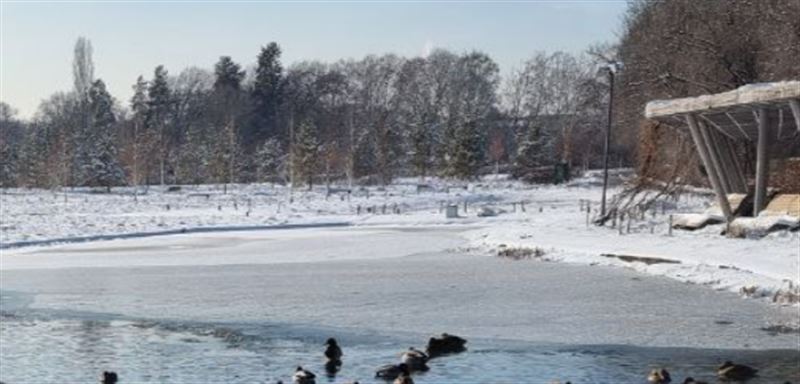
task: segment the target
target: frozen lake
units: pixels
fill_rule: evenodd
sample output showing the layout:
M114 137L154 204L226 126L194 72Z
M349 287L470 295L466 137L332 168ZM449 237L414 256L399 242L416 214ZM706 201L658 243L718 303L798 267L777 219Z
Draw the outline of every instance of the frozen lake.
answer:
M567 379L577 382L641 382L652 366L668 366L675 379L690 375L711 380L716 365L727 358L761 367L762 378L750 382L798 381L798 334L769 334L764 328L798 316L796 308L781 308L702 287L641 275L629 270L532 261L512 261L460 251L459 229L441 227L412 229L358 228L189 235L5 251L0 262L2 326L0 330L0 380L8 383L92 382L104 368L120 372L123 382L271 382L288 378L298 363L322 374L322 344L327 337L337 337L345 350L345 365L333 383L356 379L369 383L375 366L396 361L398 353L412 345L421 347L430 335L447 331L470 339L468 353L434 360L431 371L417 377L417 383L467 382L520 383Z

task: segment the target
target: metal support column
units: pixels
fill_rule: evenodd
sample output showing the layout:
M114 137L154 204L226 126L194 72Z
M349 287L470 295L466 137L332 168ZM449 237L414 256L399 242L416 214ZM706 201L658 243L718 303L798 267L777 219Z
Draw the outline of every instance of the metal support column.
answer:
M706 170L713 188L717 196L718 202L723 214L728 222L732 221L733 217L727 197L712 163L705 144L697 121L694 115L688 114L686 118L690 131L692 137L701 159Z
M769 144L770 138L769 119L766 108L761 107L758 112L758 140L757 140L755 193L754 204L754 216L757 216L764 208L766 204L766 198L769 168Z

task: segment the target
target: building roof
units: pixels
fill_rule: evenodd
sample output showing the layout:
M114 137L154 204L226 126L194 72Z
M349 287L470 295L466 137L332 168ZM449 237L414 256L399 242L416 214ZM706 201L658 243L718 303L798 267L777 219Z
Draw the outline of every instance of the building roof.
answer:
M693 114L700 120L717 129L732 139L755 141L757 137L757 117L756 112L762 108L766 110L772 127L776 127L778 139L791 138L800 133L800 81L784 81L780 82L750 84L728 92L684 98L651 101L645 107L645 117L673 124L685 124L685 115Z

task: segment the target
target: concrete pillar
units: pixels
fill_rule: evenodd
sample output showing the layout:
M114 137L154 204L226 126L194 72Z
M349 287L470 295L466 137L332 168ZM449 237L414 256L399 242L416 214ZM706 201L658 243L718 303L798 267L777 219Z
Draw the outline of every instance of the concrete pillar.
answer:
M727 197L722 187L719 179L712 164L697 121L694 115L688 114L686 118L689 128L692 137L701 159L706 170L713 188L717 196L718 202L723 214L728 222L732 221L733 217Z

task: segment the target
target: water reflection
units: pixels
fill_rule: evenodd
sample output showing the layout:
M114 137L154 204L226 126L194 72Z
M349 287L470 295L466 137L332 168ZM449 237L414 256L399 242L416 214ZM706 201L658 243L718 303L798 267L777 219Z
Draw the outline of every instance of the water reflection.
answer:
M322 382L337 383L358 380L362 383L374 383L374 367L397 361L399 353L408 348L409 340L404 337L371 335L366 337L350 332L339 336L344 352L344 364L336 367L326 366L323 343L330 334L290 331L280 326L251 324L217 325L194 323L35 317L5 313L0 318L0 354L1 360L0 380L7 383L96 382L100 371L113 370L119 373L123 382L164 383L272 383L290 378L294 368L299 365L317 373ZM416 374L415 380L420 383L543 383L555 379L570 380L574 383L642 383L649 369L660 366L668 367L675 381L680 382L687 376L715 383L715 367L726 358L747 363L760 368L760 376L748 383L778 383L800 380L800 351L744 351L606 346L579 347L571 346L548 346L497 341L472 340L468 352L431 360L429 372Z

